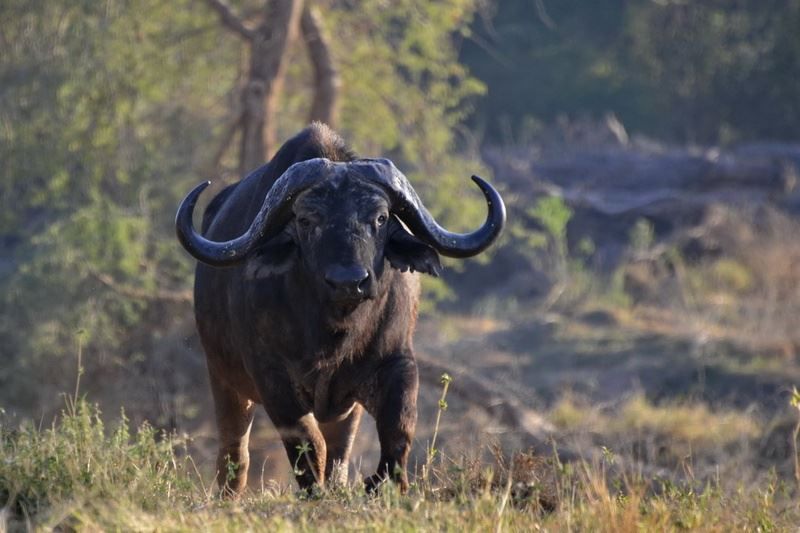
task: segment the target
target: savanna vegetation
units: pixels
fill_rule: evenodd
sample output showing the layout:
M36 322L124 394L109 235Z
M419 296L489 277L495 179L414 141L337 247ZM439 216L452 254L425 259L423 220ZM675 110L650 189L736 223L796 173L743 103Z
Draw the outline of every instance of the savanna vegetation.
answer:
M0 529L231 530L609 530L792 530L800 522L799 407L800 364L800 260L797 180L800 173L800 1L757 2L405 0L401 1L125 0L59 2L10 0L0 3L0 443ZM312 118L328 121L364 156L389 156L411 179L436 217L462 230L483 218L483 206L467 180L475 172L500 185L509 206L509 230L491 254L462 265L448 264L444 277L424 280L425 301L417 338L422 378L419 429L408 496L387 485L378 497L366 497L358 480L377 458L369 421L361 428L349 485L307 498L296 493L279 439L264 416L255 423L250 490L239 502L219 501L212 483L215 436L203 356L195 335L191 309L192 263L176 243L171 221L181 196L200 180L213 179L215 188L236 181ZM453 376L442 391L442 372Z

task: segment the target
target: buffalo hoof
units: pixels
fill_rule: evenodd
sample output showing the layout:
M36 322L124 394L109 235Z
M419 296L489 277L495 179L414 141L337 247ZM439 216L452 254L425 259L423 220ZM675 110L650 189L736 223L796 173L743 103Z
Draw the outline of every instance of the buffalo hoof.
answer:
M297 498L301 500L312 501L321 500L324 495L324 489L316 483L308 487L300 488L295 494Z
M390 478L386 476L381 476L377 474L372 474L374 475L364 478L365 490L368 495L376 495L384 484L390 481ZM408 482L402 479L397 481L401 494L405 494L408 489Z
M381 486L387 482L388 478L377 474L372 475L364 479L365 490L368 495L375 495L379 490Z

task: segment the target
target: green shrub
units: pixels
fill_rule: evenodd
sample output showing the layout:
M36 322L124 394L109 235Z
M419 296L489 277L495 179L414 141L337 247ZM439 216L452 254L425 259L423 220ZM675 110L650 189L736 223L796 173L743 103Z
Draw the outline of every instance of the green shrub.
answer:
M50 509L62 507L80 507L94 502L133 501L141 508L149 510L162 509L198 494L177 451L183 440L156 430L146 423L132 433L124 413L115 429L109 432L103 422L98 408L81 400L69 406L48 430L40 430L28 421L15 430L3 421L0 427L0 503L14 510L18 517L47 516Z

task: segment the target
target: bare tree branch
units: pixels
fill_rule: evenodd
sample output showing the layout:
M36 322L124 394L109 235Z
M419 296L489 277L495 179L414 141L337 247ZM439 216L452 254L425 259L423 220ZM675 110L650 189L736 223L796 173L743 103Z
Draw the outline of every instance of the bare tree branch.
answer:
M314 98L308 121L321 121L335 128L338 121L338 104L341 85L341 77L333 58L330 46L323 32L319 14L307 4L303 11L301 21L301 28L314 71Z
M249 67L246 79L240 88L241 115L226 131L222 146L215 156L215 160L221 158L237 131L241 131L238 174L244 176L267 159L275 142L275 115L277 110L278 96L281 92L285 68L285 61L291 43L299 31L303 10L303 0L263 0L261 21L255 28L248 28L242 18L233 13L226 0L206 0L209 6L217 12L222 24L245 38L248 44Z
M219 146L212 157L206 168L207 168L203 175L208 176L216 175L220 162L232 143L236 133L242 125L243 117L243 112L239 112L234 119L229 122L226 126Z
M557 29L557 25L549 15L543 2L543 0L535 0L535 4L538 16L541 21L548 29L553 30Z
M503 66L509 69L513 69L515 65L510 59L505 56L492 44L488 42L476 33L468 35L470 40L482 49L496 61Z
M254 30L247 28L239 17L234 14L230 6L223 0L206 0L206 2L210 7L216 11L224 25L244 38L248 40L252 40L255 34Z

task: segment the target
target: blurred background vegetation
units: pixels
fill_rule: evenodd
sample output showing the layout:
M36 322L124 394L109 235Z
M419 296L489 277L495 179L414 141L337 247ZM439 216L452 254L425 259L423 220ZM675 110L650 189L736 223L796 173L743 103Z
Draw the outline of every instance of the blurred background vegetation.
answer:
M493 0L320 0L305 2L321 37L297 28L275 72L266 110L264 157L308 122L320 83L309 43L322 42L332 62L338 99L330 121L362 156L389 156L412 178L435 215L454 228L474 227L485 209L466 178L472 173L487 175L503 189L511 213L509 230L491 257L450 266L442 280L426 280L425 314L417 342L422 356L481 376L506 404L549 413L554 433L577 446L611 445L647 462L675 468L691 453L710 468L733 456L757 465L756 477L773 467L790 472L792 414L786 394L800 380L798 198L800 115L800 1ZM204 360L195 336L191 309L192 261L178 246L172 227L174 211L183 194L200 180L236 181L242 166L244 95L252 80L250 32L268 31L275 4L269 1L3 0L0 10L0 404L17 417L47 418L64 406L60 393L74 389L80 353L81 390L112 414L124 405L130 419L213 437ZM501 433L491 413L475 409L465 389L463 408L442 431L455 444L460 435L530 435L512 423ZM422 440L437 387L423 387Z
M610 111L616 114L628 129L666 140L712 144L755 139L797 139L800 48L796 30L800 22L800 4L791 0L686 2L670 0L639 1L609 0L598 2L532 0L483 4L460 55L473 74L488 85L487 97L479 100L470 124L481 129L494 141L517 139L565 114L569 116L599 116Z

